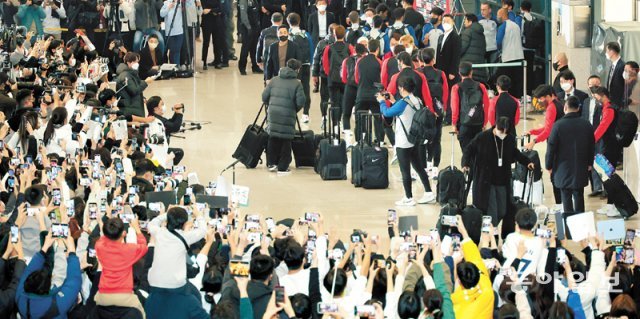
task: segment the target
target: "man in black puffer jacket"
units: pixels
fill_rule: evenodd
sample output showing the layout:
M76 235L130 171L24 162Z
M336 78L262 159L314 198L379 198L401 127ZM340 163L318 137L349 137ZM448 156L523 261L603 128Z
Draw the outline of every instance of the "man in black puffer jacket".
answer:
M267 132L269 136L267 147L267 165L270 171L274 171L277 169L279 174L286 174L290 172L288 167L292 160L291 153L291 141L294 137L296 129L296 122L297 112L302 109L306 101L306 97L304 93L303 86L297 78L297 74L301 67L301 63L295 59L291 59L287 61L286 67L280 69L279 76L272 79L266 87L262 94L263 103L268 104L267 121Z
M128 52L124 57L124 62L117 67L116 90L120 99L119 106L126 116L133 115L145 117L145 106L143 92L147 87L155 78L153 77L147 77L144 81L140 78L138 69L140 64L140 57L138 53Z
M473 14L465 14L464 29L461 33L461 62L468 62L472 64L476 64L485 63L486 43L484 32L484 28L478 22L477 16ZM484 68L476 68L473 72L473 80L484 83L487 83L488 78L487 75L487 70Z

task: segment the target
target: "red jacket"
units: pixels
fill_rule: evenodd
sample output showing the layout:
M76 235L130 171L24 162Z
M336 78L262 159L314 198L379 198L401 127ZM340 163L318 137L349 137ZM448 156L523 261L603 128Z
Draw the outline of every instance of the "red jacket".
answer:
M544 127L530 130L529 133L531 135L536 135L535 142L538 143L545 141L549 136L556 120L557 113L555 101L555 97L551 102L552 103L547 103L547 107L545 113L545 120Z
M615 117L615 112L613 108L611 108L611 102L607 101L602 103L602 117L599 124L594 133L595 141L596 143L601 139L612 123Z
M452 124L455 128L457 125L459 120L460 106L459 96L458 92L459 88L459 84L455 84L452 88L450 99L451 100ZM480 87L482 91L483 97L483 106L485 117L484 116L483 128L488 121L488 114L490 103L487 92L486 88L484 84L480 83Z
M133 281L132 266L148 252L147 243L145 237L141 234L137 234L137 244L128 244L121 242L112 240L103 236L96 242L95 247L97 257L102 266L102 273L98 289L100 293L133 293Z

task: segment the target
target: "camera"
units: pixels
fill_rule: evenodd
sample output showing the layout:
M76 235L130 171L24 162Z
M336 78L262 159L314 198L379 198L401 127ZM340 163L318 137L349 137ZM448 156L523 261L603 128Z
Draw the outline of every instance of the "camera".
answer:
M149 144L163 144L165 140L165 138L164 136L160 136L156 134L149 136L147 140Z
M381 83L375 82L377 83L373 83L373 85L381 95L383 95L386 100L390 99L390 94L389 94Z

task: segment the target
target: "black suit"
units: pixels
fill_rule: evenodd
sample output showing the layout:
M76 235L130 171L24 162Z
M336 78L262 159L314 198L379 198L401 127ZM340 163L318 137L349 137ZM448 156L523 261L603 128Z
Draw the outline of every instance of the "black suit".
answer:
M285 66L280 65L278 52L279 48L279 42L275 42L269 47L267 59L264 71L265 73L265 79L268 80L278 75L280 68ZM288 41L286 56L285 61L287 61L294 58L300 60L300 51L295 43L291 41Z
M162 53L159 47L154 50L155 60L155 65L152 57L150 48L147 46L141 50L140 55L139 70L139 74L141 78L145 79L150 76L157 74L160 70L152 70L153 67L162 65L165 61Z
M454 80L448 80L450 88L460 80L459 70L461 47L461 39L454 29L449 35L443 44L444 37L442 34L438 40L437 55L435 68L444 71L447 76L452 75L456 76Z
M319 31L318 12L316 11L309 15L308 23L307 24L308 28L307 30L311 36L314 46L318 46L317 45L320 39L319 36L320 32ZM328 34L329 25L335 22L335 18L333 13L327 11L326 14L326 34Z
M580 90L576 89L574 89L573 96L577 97L581 104L586 99L590 98L588 94ZM557 93L557 99L562 102L563 106L566 99L566 95L565 91L561 90L562 91ZM582 113L582 108L581 111Z
M588 169L593 163L595 148L593 129L590 123L582 118L578 112L568 113L555 123L547 141L547 149L545 165L547 170L552 170L552 181L554 186L561 189L564 212L568 214L576 212L584 212L584 188L588 183L589 173Z
M209 48L209 44L212 39L213 44L214 60L214 64L228 63L229 58L227 46L224 33L225 28L225 19L222 5L219 0L202 0L202 8L212 10L207 14L202 15L201 25L203 33L202 58L203 63L207 63Z
M345 0L331 0L330 3L327 3L327 7L326 11L331 13L334 15L335 21L335 22L344 26L346 26L346 15L344 11L344 5L343 5Z
M621 59L618 60L612 75L611 72L611 68L609 68L609 72L607 74L607 87L609 91L610 97L612 104L622 106L624 105L623 102L625 99L624 91L625 93L625 82L623 76L625 62Z

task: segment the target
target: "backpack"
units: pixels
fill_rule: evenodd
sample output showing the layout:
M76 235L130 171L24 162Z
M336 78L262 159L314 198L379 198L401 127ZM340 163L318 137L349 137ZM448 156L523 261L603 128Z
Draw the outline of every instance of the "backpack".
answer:
M436 125L436 116L427 107L423 106L419 98L419 107L417 108L414 106L410 99L404 97L404 100L415 112L412 119L412 122L409 133L406 128L400 117L398 117L404 132L409 142L413 144L417 144L425 140L432 141L435 137L437 132Z
M474 81L473 85L466 87L459 86L460 106L460 122L462 125L477 126L482 126L484 123L484 109L482 104L483 102L483 93L480 87L480 84Z
M621 109L617 111L617 118L615 132L617 141L621 147L626 147L630 146L634 139L637 131L639 122L636 114L631 111L627 109Z
M340 70L342 66L342 62L350 55L349 45L341 42L337 42L326 48L330 50L329 55L329 72L328 76L331 82L338 83L342 83L341 75ZM339 50L337 44L342 43L344 49Z
M531 49L537 49L545 46L545 39L544 37L545 31L544 21L540 19L534 18L530 21L523 18L523 47Z
M271 45L279 41L277 34L277 31L271 32L272 31L270 28L269 32L265 32L265 36L263 40L264 41L263 50L263 56L262 60L266 62L268 58L268 52Z
M361 37L365 36L365 33L364 33L362 28L359 28L356 30L349 28L346 35L345 42L349 44L354 46L357 44L357 40Z
M356 63L359 58L358 56L350 56L345 59L344 67L346 68L347 76L347 83L345 84L352 86L357 86L356 82L355 81L355 71Z
M436 69L431 70L424 68L422 73L425 75L434 106L434 109L439 117L443 116L444 112L443 97L443 90L444 92L442 77L443 71Z

